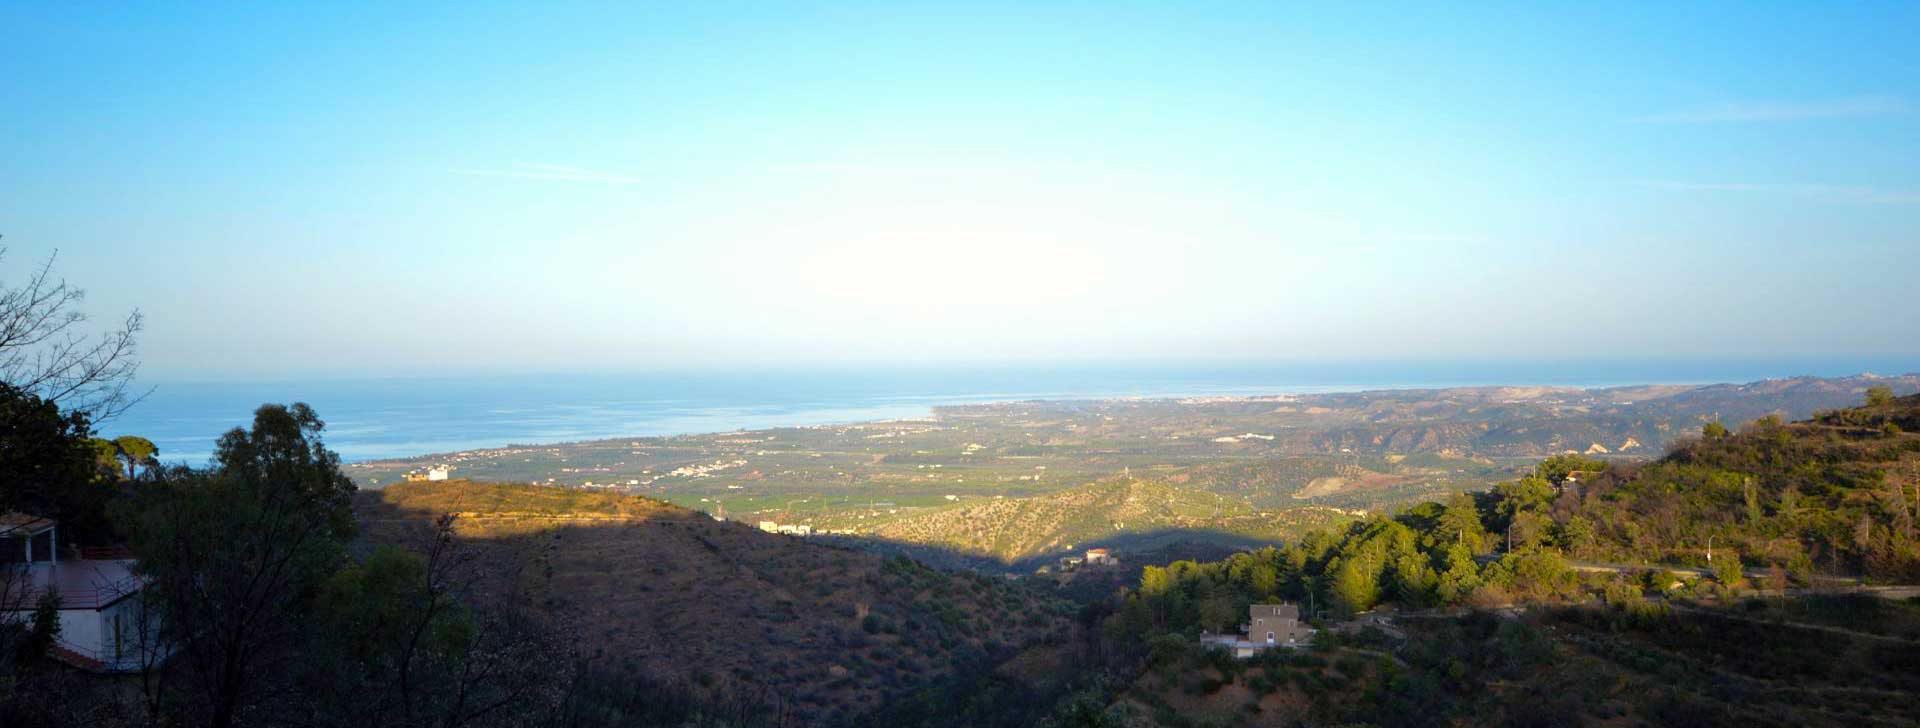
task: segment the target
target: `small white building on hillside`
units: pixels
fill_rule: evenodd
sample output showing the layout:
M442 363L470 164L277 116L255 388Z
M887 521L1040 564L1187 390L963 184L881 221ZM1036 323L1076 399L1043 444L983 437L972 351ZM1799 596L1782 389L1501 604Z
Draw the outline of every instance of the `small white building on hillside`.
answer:
M57 596L60 631L50 656L79 668L99 672L127 672L158 663L170 652L159 643L157 621L137 596L146 583L132 571L132 559L111 557L125 554L90 554L109 558L85 558L89 555L71 549L67 558L61 558L56 521L20 513L0 514L0 619L28 621L46 593Z
M1297 605L1285 603L1281 604L1255 604L1249 606L1249 622L1242 626L1244 635L1227 635L1202 634L1201 643L1230 650L1236 657L1249 658L1261 651L1280 647L1295 648L1308 646L1315 631L1301 622Z

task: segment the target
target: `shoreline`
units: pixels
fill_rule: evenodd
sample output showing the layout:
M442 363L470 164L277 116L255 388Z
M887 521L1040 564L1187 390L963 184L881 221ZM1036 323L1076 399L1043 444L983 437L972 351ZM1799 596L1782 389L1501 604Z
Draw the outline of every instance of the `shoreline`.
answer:
M685 437L806 427L843 426L932 417L945 409L1035 403L1208 400L1422 391L1529 388L1587 392L1636 387L1699 387L1803 379L1806 375L1741 381L1718 379L1611 379L1574 383L1547 378L1501 382L1447 380L1313 384L1232 384L1171 380L1094 382L1083 391L1056 375L1040 374L1030 391L979 380L979 392L907 394L886 391L887 385L934 387L942 382L885 382L848 392L850 380L790 382L752 382L741 388L719 387L664 398L653 380L527 383L515 381L473 383L456 379L396 388L393 380L277 385L269 390L239 383L229 388L206 384L162 390L159 415L137 413L102 426L107 435L140 434L161 443L164 462L185 463L209 456L219 433L242 422L259 402L309 401L328 423L327 439L349 464L408 462L475 451L530 447L560 447L612 440Z
M1784 377L1743 382L1711 381L1681 382L1611 382L1586 385L1509 383L1493 384L1306 385L1281 391L1263 387L1261 392L1229 393L1176 393L1137 395L1114 395L1020 396L974 400L965 395L934 397L967 400L945 404L928 404L920 416L910 416L828 421L762 427L646 434L629 434L545 442L518 442L381 458L342 460L345 465L413 464L417 461L493 451L572 447L624 440L663 440L770 432L779 430L839 428L896 423L937 421L942 409L1007 406L1025 403L1048 404L1136 402L1187 403L1274 400L1293 397L1328 395L1364 395L1387 392L1526 389L1591 392L1634 388L1675 387L1746 386L1765 382L1801 379L1840 379L1871 375L1862 373L1845 377Z

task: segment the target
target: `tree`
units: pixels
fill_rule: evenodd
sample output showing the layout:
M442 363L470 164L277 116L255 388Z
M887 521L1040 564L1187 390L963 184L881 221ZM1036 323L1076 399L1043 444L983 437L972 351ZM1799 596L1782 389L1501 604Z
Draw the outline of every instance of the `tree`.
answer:
M96 470L101 477L117 480L124 478L127 472L118 447L113 441L98 437L89 439L89 444L94 454L94 459Z
M339 456L325 447L320 436L326 425L305 402L286 406L270 404L257 408L251 429L234 428L219 439L215 456L217 472L223 477L237 479L244 488L275 498L284 498L301 513L326 527L332 537L346 539L355 533L350 501L357 487L339 471Z
M1158 597L1166 594L1173 587L1173 580L1165 567L1148 566L1143 568L1142 572L1140 593L1148 597Z
M1362 612L1372 608L1380 599L1379 571L1360 559L1345 559L1334 569L1330 595L1336 608L1347 614Z
M1525 551L1541 545L1554 523L1550 518L1532 511L1522 511L1514 516L1509 526L1514 551Z
M1474 554L1487 552L1487 534L1472 496L1459 492L1449 498L1435 528L1434 537L1436 544L1444 548L1453 544L1462 544Z
M1764 584L1766 589L1775 592L1777 596L1784 598L1786 595L1785 590L1790 586L1786 570L1776 562L1769 565Z
M1445 566L1438 576L1435 590L1436 596L1442 603L1453 604L1462 602L1480 586L1479 569L1470 550L1462 544L1454 544L1448 548L1445 554Z
M1598 542L1597 530L1593 520L1583 515L1574 515L1558 528L1556 539L1561 547L1576 557L1587 554Z
M129 389L138 368L135 343L143 324L142 314L135 310L114 327L93 337L85 332L88 316L78 309L85 292L54 276L55 256L28 273L19 287L10 287L0 278L0 381L73 412L86 414L93 422L113 418L144 396ZM0 264L5 262L5 248L0 248Z
M1715 580L1728 588L1737 588L1745 583L1745 578L1740 559L1737 553L1724 553L1714 564L1712 569Z
M1576 454L1567 453L1548 457L1536 466L1534 476L1555 485L1564 482L1568 475L1577 471L1603 471L1609 466L1606 461L1586 457Z
M128 478L138 478L140 468L146 468L150 474L158 463L159 448L150 440L140 436L125 435L112 440L120 457L125 463L126 473Z
M62 630L59 613L62 600L56 587L48 587L39 597L30 619L28 649L27 653L36 657L43 654L56 643Z
M1712 441L1720 440L1725 438L1730 434L1728 428L1721 422L1716 420L1707 422L1702 428L1702 435L1705 440Z
M1895 396L1893 391L1888 385L1876 385L1866 389L1866 405L1872 407L1884 406L1893 403Z
M1536 599L1553 599L1572 593L1577 586L1577 577L1559 553L1551 550L1535 550L1518 557L1508 556L1512 561L1512 584L1517 591Z
M269 405L257 409L251 429L235 429L220 439L214 469L204 472L181 469L169 474L117 511L132 539L132 546L172 641L181 646L178 656L190 693L183 702L195 722L226 728L251 709L286 703L299 687L286 681L299 657L295 646L310 596L344 563L344 542L353 532L349 500L354 486L338 472L338 459L319 439L324 425L305 404Z
M1516 481L1499 484L1494 489L1496 499L1494 509L1499 518L1509 523L1520 513L1545 511L1550 505L1555 495L1554 485L1547 477L1529 476ZM1506 525L1496 521L1496 525Z
M62 412L55 402L6 384L0 384L0 511L23 511L61 520L63 534L82 540L98 534L105 526L105 507L114 490L98 477L89 421L84 413Z
M1391 579L1395 599L1407 607L1425 607L1434 600L1439 577L1428 563L1425 556L1416 552L1395 553L1389 560L1388 573Z
M307 695L315 700L316 724L346 726L380 725L449 728L478 724L527 725L560 703L559 688L569 676L571 649L512 608L475 609L459 598L472 582L472 565L455 536L453 516L441 516L418 546L418 553L383 545L362 561L345 566L322 585L315 600L298 669Z
M1250 569L1248 583L1255 598L1264 600L1277 594L1279 585L1279 570L1271 564L1257 564Z
M1199 613L1202 627L1210 631L1226 632L1238 625L1244 608L1243 603L1235 599L1228 593L1218 593L1202 599L1199 604Z

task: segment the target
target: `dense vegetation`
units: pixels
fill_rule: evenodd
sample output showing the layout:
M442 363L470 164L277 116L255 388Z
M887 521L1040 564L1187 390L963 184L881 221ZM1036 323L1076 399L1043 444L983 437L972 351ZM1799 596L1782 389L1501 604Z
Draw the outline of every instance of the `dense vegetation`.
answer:
M1574 455L1549 457L1526 476L1483 493L1459 495L1214 562L1181 561L1142 570L1139 585L1091 612L1107 670L1052 716L1061 726L1365 724L1386 725L1644 723L1706 725L1909 724L1916 719L1913 650L1920 645L1920 603L1788 589L1821 586L1840 575L1914 584L1913 495L1920 458L1920 399L1874 390L1863 407L1824 413L1793 425L1766 417L1736 433L1711 422L1700 437L1645 465L1615 465ZM1251 603L1295 600L1330 627L1310 652L1270 652L1245 662L1198 646L1197 633L1234 631ZM1343 619L1385 605L1404 615L1378 628ZM1573 559L1629 562L1579 572ZM1507 605L1525 610L1500 617L1481 608ZM1710 570L1706 557L1707 537L1715 539Z
M1583 593L1569 560L1707 566L1710 543L1715 557L1711 562L1723 586L1739 586L1751 571L1784 585L1811 586L1826 576L1850 576L1897 583L1920 582L1920 544L1914 537L1920 509L1920 437L1908 432L1920 424L1920 396L1896 399L1877 391L1866 407L1823 413L1809 422L1786 424L1767 417L1734 434L1710 424L1702 438L1680 444L1670 455L1644 466L1620 466L1572 455L1549 457L1527 476L1479 494L1464 494L1353 524L1342 530L1317 532L1285 546L1244 553L1216 563L1177 562L1165 568L1147 568L1121 614L1133 624L1163 630L1228 629L1248 603L1277 599L1296 600L1331 615L1353 614L1389 601L1405 608L1567 599Z
M1752 566L1782 565L1800 582L1822 573L1857 575L1892 582L1920 581L1920 543L1914 528L1920 512L1920 397L1894 398L1886 388L1871 390L1867 406L1821 413L1810 421L1783 425L1778 418L1762 418L1735 435L1710 425L1701 439L1685 443L1658 462L1582 486L1578 501L1555 502L1550 511L1570 553L1587 558L1700 561L1708 539Z
M12 457L4 490L7 506L61 515L62 534L81 540L126 542L147 585L127 635L141 664L136 676L122 680L85 679L44 660L45 644L58 637L34 623L22 649L10 649L2 722L11 726L90 724L226 726L289 723L308 725L523 725L557 707L573 674L567 645L511 608L467 602L457 545L446 531L429 535L418 552L389 547L353 554L352 483L339 473L337 458L319 439L323 424L306 405L260 407L250 427L222 436L212 467L135 470L147 449L130 437L107 458L81 417L55 429L45 401L13 390L0 392L7 424L0 451L42 453L38 468ZM97 526L68 530L66 521Z
M1324 634L1310 650L1267 652L1245 661L1171 637L1157 639L1136 680L1104 690L1089 690L1053 719L1062 727L1378 725L1405 726L1499 725L1536 726L1602 725L1789 726L1912 725L1919 717L1920 672L1913 670L1911 631L1920 626L1920 604L1859 596L1813 596L1740 603L1731 609L1680 609L1654 617L1613 606L1552 606L1517 614L1482 611L1395 620L1396 627ZM1847 628L1835 632L1810 619L1809 613Z

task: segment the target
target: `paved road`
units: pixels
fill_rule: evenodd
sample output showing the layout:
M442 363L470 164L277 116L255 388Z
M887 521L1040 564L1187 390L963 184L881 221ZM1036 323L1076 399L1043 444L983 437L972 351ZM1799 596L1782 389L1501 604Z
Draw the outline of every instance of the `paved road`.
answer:
M1663 565L1632 564L1571 561L1569 566L1577 571L1611 573L1646 572L1664 570L1679 574L1690 574L1703 577L1712 575L1711 570L1706 568ZM1768 574L1768 570L1759 568L1747 568L1742 571L1747 578L1765 578ZM1848 578L1836 578L1835 581L1857 584L1857 580Z
M1820 576L1819 580L1828 584L1820 587L1787 589L1784 593L1788 595L1851 593L1869 594L1888 599L1903 599L1920 597L1920 585L1863 585L1857 578ZM1571 561L1568 566L1576 571L1594 573L1635 573L1665 570L1677 574L1688 574L1700 577L1712 576L1711 569L1669 565ZM1742 571L1748 579L1764 579L1770 575L1768 569L1746 568ZM1766 596L1780 596L1783 592L1776 590L1754 590L1755 594ZM1479 558L1482 562L1499 559L1494 555L1488 555Z

